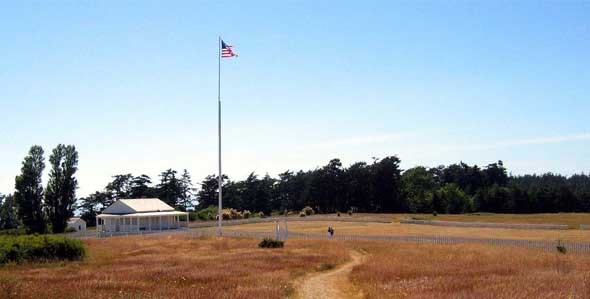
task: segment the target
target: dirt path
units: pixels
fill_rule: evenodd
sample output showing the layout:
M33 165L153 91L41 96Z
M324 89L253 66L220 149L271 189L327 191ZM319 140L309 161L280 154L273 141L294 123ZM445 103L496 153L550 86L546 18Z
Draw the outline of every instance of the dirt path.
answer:
M362 293L355 290L349 280L349 275L353 267L360 264L362 260L362 255L355 251L351 251L350 253L352 260L334 270L319 273L304 278L299 285L297 298L302 299L354 298L362 298Z

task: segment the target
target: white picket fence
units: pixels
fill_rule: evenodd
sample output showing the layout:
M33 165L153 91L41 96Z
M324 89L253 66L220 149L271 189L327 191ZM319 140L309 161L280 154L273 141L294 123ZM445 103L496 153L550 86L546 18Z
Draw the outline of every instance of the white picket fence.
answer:
M521 224L499 223L473 222L442 221L432 220L402 219L400 223L410 224L427 225L439 226L460 227L494 228L524 229L556 230L567 230L569 225L555 224Z
M261 239L265 237L277 238L282 240L291 239L316 240L360 241L375 241L406 242L430 244L478 244L505 247L515 247L535 249L552 252L556 251L559 245L566 249L567 253L590 253L590 242L586 242L542 240L509 239L442 236L422 236L400 235L377 235L355 234L346 234L338 233L333 236L326 234L285 231L254 232L250 231L234 230L224 228L222 234L224 237L233 237L254 238ZM184 229L147 232L140 233L146 237L152 236L156 237L172 235L186 235L193 237L213 236L217 235L217 229L204 228L202 229ZM77 238L85 238L96 237L96 233L89 231L85 233L71 234L67 234L67 236ZM109 236L131 236L135 234L118 234Z
M261 223L267 223L286 220L289 222L316 221L344 222L387 223L391 223L391 221L385 218L373 217L355 217L343 216L339 217L335 216L325 216L317 215L319 216L295 217L278 217L256 218L229 220L223 220L223 226L228 226ZM194 222L190 224L190 228L214 227L218 225L217 221L204 221L202 222Z
M453 236L423 236L379 235L349 234L337 234L330 236L326 234L292 232L288 232L286 236L279 239L329 240L352 241L379 241L402 242L407 242L431 244L478 244L505 247L518 247L523 248L538 249L546 251L557 251L558 246L564 247L568 253L590 253L590 242L539 240L506 239L492 238L457 237ZM231 230L223 229L223 235L233 237L252 237L257 238L270 237L277 238L276 234L271 232L252 232ZM211 231L191 231L190 234L203 236L216 233Z

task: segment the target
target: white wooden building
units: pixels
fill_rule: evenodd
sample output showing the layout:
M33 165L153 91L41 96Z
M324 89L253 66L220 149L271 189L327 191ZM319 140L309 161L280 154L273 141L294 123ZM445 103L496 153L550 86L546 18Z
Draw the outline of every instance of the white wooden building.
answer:
M85 231L86 229L86 222L82 219L78 217L71 217L67 222L67 227L73 228L76 231Z
M173 208L157 198L144 198L140 199L121 199L115 202L96 217L97 222L97 233L99 237L104 236L120 234L127 234L158 231L175 229L188 228L189 217L187 212L175 211ZM186 221L181 221L180 216L185 216Z

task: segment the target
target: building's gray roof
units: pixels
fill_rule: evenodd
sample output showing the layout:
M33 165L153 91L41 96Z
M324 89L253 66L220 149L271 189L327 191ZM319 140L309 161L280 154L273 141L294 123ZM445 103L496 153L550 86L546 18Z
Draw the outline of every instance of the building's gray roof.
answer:
M103 211L103 214L127 214L142 213L155 212L170 211L174 211L174 208L173 208L157 198L142 198L140 199L121 199L117 201Z

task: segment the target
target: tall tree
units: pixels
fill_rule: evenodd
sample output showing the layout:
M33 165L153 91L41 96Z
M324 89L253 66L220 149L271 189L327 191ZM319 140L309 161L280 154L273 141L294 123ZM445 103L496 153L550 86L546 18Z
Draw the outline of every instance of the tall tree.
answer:
M404 199L401 195L401 171L399 167L400 159L394 155L380 160L376 160L372 166L372 176L374 195L377 205L378 211L385 212L402 212L407 211L407 205Z
M64 231L67 225L68 219L73 216L76 200L76 191L78 184L75 174L77 170L78 160L78 154L74 145L67 145L59 144L54 148L50 157L51 168L45 195L45 208L54 233L60 233Z
M81 212L81 218L87 222L87 226L96 226L96 216L109 205L112 201L110 193L106 192L98 192L98 191L84 198L80 199L79 208Z
M170 169L168 169L160 174L160 182L157 186L158 193L161 200L173 207L177 207L179 199L182 197L182 192L183 192L180 180L177 177L177 171Z
M187 169L184 169L179 181L179 185L180 189L178 204L180 206L185 210L190 207L194 206L194 193L195 189L193 187L191 176Z
M432 175L425 167L419 166L405 171L402 176L403 194L406 198L408 202L408 208L412 213L420 212L418 213L432 212L431 200L427 194L435 189L436 184Z
M107 184L106 188L105 188L107 192L111 193L111 198L113 202L117 200L131 197L133 175L129 173L128 174L118 175L113 176L113 181Z
M291 171L286 171L278 175L280 176L276 188L276 199L280 207L280 211L289 210L301 210L305 206L304 199L304 195L306 188L308 177L307 173L302 171L295 173Z
M45 154L41 146L35 145L30 148L28 154L22 163L21 174L15 178L15 190L14 197L17 204L19 216L29 232L41 233L45 233L47 230L46 220L43 211L43 196L44 192L42 184L42 173L45 167L43 154Z
M503 165L503 163L501 160L496 163L489 164L484 170L484 176L486 185L489 186L496 185L501 186L505 186L508 182L508 177L506 169Z
M197 194L198 206L200 208L206 208L210 206L218 206L218 176L214 175L208 175L201 183L201 188ZM226 181L228 181L228 177L225 175L223 175L223 187L225 192Z
M353 164L348 168L346 170L343 181L345 192L345 202L342 204L345 206L340 209L343 211L347 211L352 209L357 211L364 212L374 211L374 204L373 191L371 183L371 168L364 162L358 162Z
M473 200L460 189L457 185L453 184L447 184L435 192L442 201L446 206L446 213L456 214L461 213L467 213L473 211Z
M1 204L0 209L0 229L13 229L19 227L19 222L16 204L15 203L14 197L10 194L6 196L0 194L0 200Z
M133 177L130 182L129 198L148 198L157 196L155 190L149 185L152 183L151 179L148 175L142 174L143 175Z

